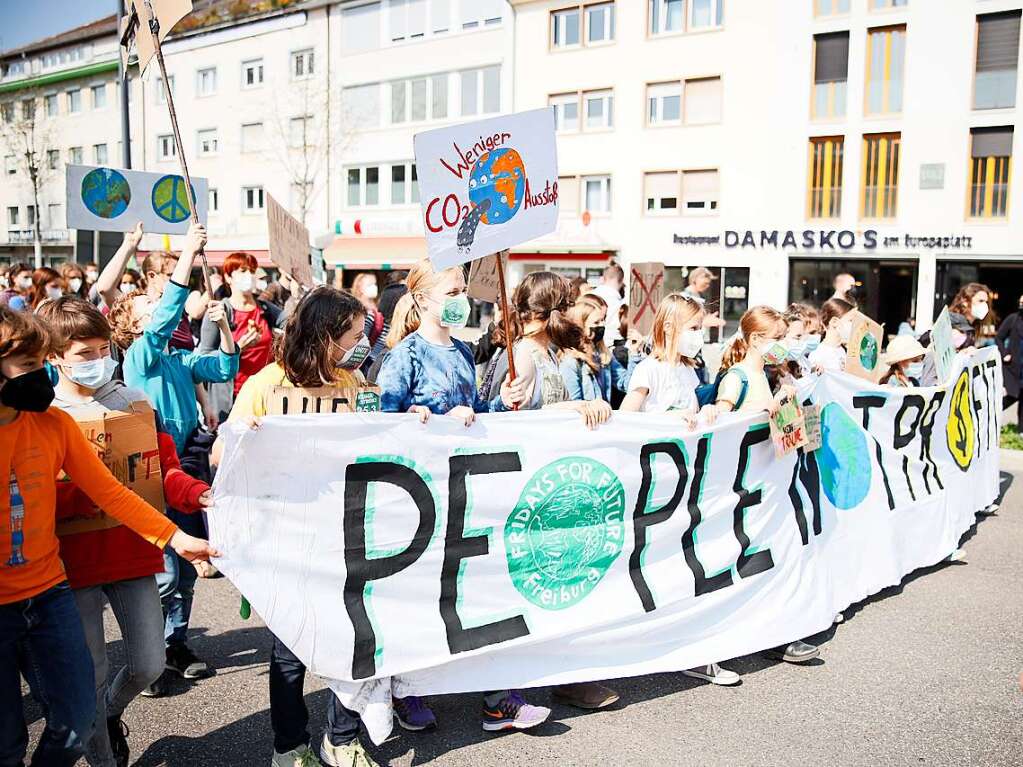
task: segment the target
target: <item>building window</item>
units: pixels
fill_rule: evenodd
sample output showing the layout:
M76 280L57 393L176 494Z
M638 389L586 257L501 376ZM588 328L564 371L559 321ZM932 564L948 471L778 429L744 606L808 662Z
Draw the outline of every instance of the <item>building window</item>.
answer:
M60 151L55 149L47 150L47 165L50 170L55 170L59 168L60 162Z
M249 187L243 187L243 209L245 213L257 213L263 211L265 206L264 194L264 190L262 186L253 186Z
M377 83L346 88L342 91L342 110L343 114L342 123L352 130L362 130L380 127L381 121L381 110L380 99L381 85ZM446 87L444 95L444 105L446 110ZM435 83L435 98L437 93ZM438 108L435 101L434 108ZM446 75L444 84L446 86Z
M159 104L167 104L167 90L165 89L163 79L158 77L156 81L156 86L155 90L156 96L156 102ZM167 81L170 87L169 89L172 95L174 93L175 77L174 75L168 75Z
M503 0L458 0L459 4L461 24L463 30L475 29L487 26L494 26L502 23L503 11Z
M77 114L81 112L82 108L82 97L80 89L74 89L66 92L68 111L69 114Z
M219 211L219 194L217 188L208 188L208 213L215 213Z
M431 22L430 26L434 35L445 34L449 32L450 26L450 0L430 0L430 8Z
M896 8L905 6L908 4L908 0L870 0L869 6L871 10L879 10Z
M565 10L551 12L552 38L552 48L566 48L581 45L581 8L572 8Z
M306 50L298 51L291 53L291 71L293 80L300 80L310 78L314 73L314 52L311 48Z
M648 0L649 30L651 35L655 35L682 31L684 23L684 0Z
M419 122L446 118L448 113L448 76L447 73L433 76L393 82L391 84L391 123L396 124L407 122Z
M690 0L689 30L708 29L723 26L723 8L724 0Z
M656 172L644 174L644 194L646 202L645 209L646 215L674 215L678 213L681 188L679 173L673 170L672 172Z
M721 104L722 98L721 79L717 77L685 80L685 93L684 116L685 123L691 125L719 123L721 119Z
M648 125L676 125L681 123L682 91L682 84L678 82L651 84L647 86L647 96L648 108L647 113Z
M48 227L52 229L57 229L64 227L62 211L62 205L58 203L50 203L47 208L48 222Z
M578 215L580 208L580 178L573 176L561 176L558 178L559 206L559 215L573 217Z
M203 97L213 96L216 92L217 86L216 67L212 67L197 70L197 97Z
M585 130L592 130L609 129L613 127L613 92L611 90L583 92L583 100L585 111Z
M426 15L427 11L426 0L389 0L389 25L392 42L421 39L425 38L427 25Z
M1011 108L1015 106L1020 35L1021 11L981 15L977 16L977 43L974 94L974 109Z
M417 170L415 163L391 165L391 192L390 201L392 205L401 205L419 202L419 194Z
M176 156L176 146L172 134L164 134L157 137L157 155L159 160L164 161L173 160Z
M22 118L26 121L34 120L36 108L36 103L34 99L31 98L22 100Z
M971 159L970 216L976 218L1004 218L1007 214L1007 209L1013 137L1013 126L1005 127L977 128L971 129Z
M861 215L865 218L892 218L896 216L900 151L900 133L868 134L863 136L863 186L861 196Z
M242 87L246 89L260 87L264 81L264 67L262 59L257 59L248 61L242 63Z
M14 227L19 225L19 214L20 212L18 206L10 206L7 208L8 216L8 222L9 226Z
M347 205L351 207L372 206L379 205L380 166L367 166L346 168Z
M56 94L47 94L44 98L45 112L47 117L56 117L59 113L58 99Z
M252 123L241 125L241 152L248 153L261 151L264 147L264 127L262 123Z
M380 48L381 40L381 2L373 2L368 4L341 9L341 50L343 55L355 54Z
M107 105L107 91L105 83L100 85L92 86L91 90L92 98L92 105L93 109L104 109Z
M7 102L0 105L0 120L6 123L11 123L14 119L14 106L12 102Z
M718 207L719 185L717 170L696 170L683 172L683 214L688 215L710 214L716 211Z
M461 115L466 116L494 113L500 111L500 66L493 66L481 69L461 71L460 75L461 87Z
M841 213L841 201L844 143L844 138L840 136L814 138L810 140L808 193L808 218L838 218Z
M292 117L289 123L289 139L291 147L301 149L310 148L314 147L313 120L311 115Z
M215 156L218 151L218 137L216 129L205 129L198 131L197 135L198 143L198 155L204 157Z
M447 73L432 76L430 80L431 84L431 114L433 119L445 119L448 115L448 85L449 77Z
M814 35L814 87L812 116L817 119L843 117L846 112L846 99L848 71L849 32L838 32Z
M901 112L903 97L903 76L906 30L905 26L868 29L867 44L866 78L866 113L874 115L879 114L893 114Z
M585 6L586 20L586 36L587 44L596 44L613 41L615 37L615 6L613 2Z
M581 182L584 195L584 208L591 213L609 213L611 209L611 176L592 176L582 177Z
M824 17L848 14L850 0L814 0L814 12L817 17Z
M5 158L5 171L7 175L15 175L17 172L17 159L15 155L7 155Z
M579 93L575 93L552 95L549 99L549 104L554 107L555 125L557 132L578 132L580 127L579 116Z
M69 147L69 163L75 165L79 165L83 164L83 147Z
M102 166L108 164L108 148L106 143L93 145L93 154L94 164Z

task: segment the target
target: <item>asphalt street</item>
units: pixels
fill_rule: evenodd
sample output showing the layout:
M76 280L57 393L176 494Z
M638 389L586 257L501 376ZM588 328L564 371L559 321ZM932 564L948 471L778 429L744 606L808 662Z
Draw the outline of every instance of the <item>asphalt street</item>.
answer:
M478 695L445 696L431 699L441 726L434 733L410 734L398 730L384 746L369 749L380 764L403 765L719 765L952 765L1017 766L1023 764L1023 698L1019 677L1023 669L1023 453L1002 453L1004 501L998 515L981 519L963 538L966 562L946 563L911 574L900 584L847 611L847 622L812 639L822 645L822 659L809 666L791 666L751 655L725 664L744 675L741 686L721 689L673 672L614 682L622 701L606 711L589 714L556 705L551 721L533 732L491 736L480 730ZM177 681L169 698L136 701L126 713L134 764L227 767L269 764L272 747L267 688L268 634L256 617L244 622L238 616L239 595L225 579L198 582L192 646L217 669L216 677L191 685ZM321 738L327 695L317 678L306 681L313 739ZM120 663L121 645L108 611L108 636L115 665ZM38 709L29 704L33 742L42 728ZM532 696L534 702L547 703L546 691Z

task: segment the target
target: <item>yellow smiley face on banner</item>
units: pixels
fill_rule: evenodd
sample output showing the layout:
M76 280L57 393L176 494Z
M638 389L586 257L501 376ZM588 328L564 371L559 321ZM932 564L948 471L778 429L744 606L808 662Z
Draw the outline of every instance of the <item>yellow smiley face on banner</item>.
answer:
M970 378L967 370L963 370L957 379L951 394L949 415L947 423L947 441L950 453L958 466L965 472L972 462L975 446L974 421L972 408Z

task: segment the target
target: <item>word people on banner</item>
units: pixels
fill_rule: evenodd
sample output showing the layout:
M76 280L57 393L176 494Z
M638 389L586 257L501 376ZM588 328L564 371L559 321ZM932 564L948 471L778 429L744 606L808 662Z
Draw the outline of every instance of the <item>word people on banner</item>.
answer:
M664 294L664 284L665 268L663 263L648 262L632 264L631 269L629 315L629 326L641 334L647 335L652 331L655 314Z
M429 256L438 267L447 268L503 250L556 230L558 215L558 175L553 108L545 108L419 133L413 139Z
M267 192L266 201L269 253L273 263L307 289L315 286L311 263L308 229L273 198Z

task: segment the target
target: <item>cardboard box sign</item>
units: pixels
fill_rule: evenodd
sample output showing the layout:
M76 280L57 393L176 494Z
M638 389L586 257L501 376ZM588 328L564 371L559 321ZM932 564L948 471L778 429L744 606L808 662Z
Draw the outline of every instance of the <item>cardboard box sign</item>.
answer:
M308 229L270 195L266 194L266 205L269 251L272 262L302 285L310 289L315 287L311 263Z
M821 413L821 409L819 405L808 405L803 408L805 427L806 440L805 451L810 452L815 451L822 446Z
M498 254L492 254L471 262L467 291L470 298L491 303L497 303L499 298L499 284L498 269L502 267Z
M881 359L881 354L883 335L883 326L858 311L849 313L852 317L852 330L848 345L845 372L877 384L885 371Z
M652 330L655 315L664 294L664 282L665 268L663 263L634 263L631 268L629 312L629 327L644 335L648 335Z
M322 414L361 412L376 412L380 410L380 388L374 385L367 384L356 388L324 387L307 388L279 386L271 388L267 403L267 415Z
M770 427L772 440L775 446L776 455L780 457L787 454L800 447L807 445L806 425L803 412L795 397L787 396L782 399L776 414L770 418Z
M77 420L78 425L87 440L110 471L121 483L159 511L164 512L163 480L153 411L148 403L138 402L133 404L133 412L111 412L99 417ZM72 512L58 520L56 526L57 535L62 536L111 528L122 524L95 506L81 490L66 494L73 506ZM71 482L65 474L60 482Z

